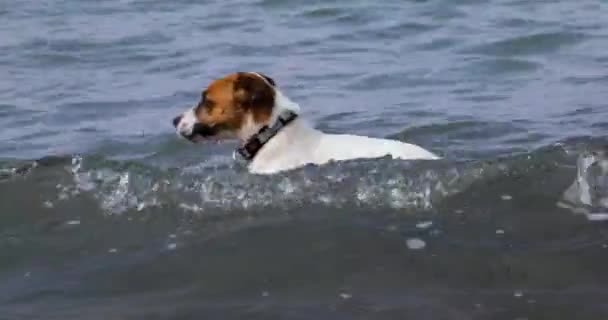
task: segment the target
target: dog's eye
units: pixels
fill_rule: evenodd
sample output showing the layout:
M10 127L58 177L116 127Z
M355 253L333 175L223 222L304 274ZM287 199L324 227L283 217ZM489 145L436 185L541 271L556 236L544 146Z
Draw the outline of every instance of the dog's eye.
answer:
M210 112L214 109L215 105L215 103L214 101L207 99L205 99L201 101L196 108L196 109L195 113L206 112Z
M207 98L207 92L205 91L203 91L201 95L201 99L198 104L196 108L196 113L200 112L202 109L206 109L208 111L212 109L215 104L214 102L208 99Z
M207 99L205 100L204 100L203 104L205 108L210 110L215 106L215 102Z

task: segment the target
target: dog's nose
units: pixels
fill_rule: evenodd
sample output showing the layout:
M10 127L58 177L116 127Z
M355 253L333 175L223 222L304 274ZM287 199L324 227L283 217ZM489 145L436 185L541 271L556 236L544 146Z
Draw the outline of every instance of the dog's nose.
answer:
M175 117L172 122L175 128L176 127L177 127L180 122L182 118L181 114L180 116Z

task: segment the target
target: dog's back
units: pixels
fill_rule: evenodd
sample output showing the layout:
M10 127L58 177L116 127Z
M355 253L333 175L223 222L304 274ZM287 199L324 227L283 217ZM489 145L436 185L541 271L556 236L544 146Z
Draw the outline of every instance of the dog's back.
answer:
M411 160L427 160L438 159L439 157L432 153L416 145L405 143L399 141L344 134L324 134L321 138L318 149L316 151L316 157L319 162L326 162L330 160L344 160L362 158L377 158L387 156L391 156L396 159Z

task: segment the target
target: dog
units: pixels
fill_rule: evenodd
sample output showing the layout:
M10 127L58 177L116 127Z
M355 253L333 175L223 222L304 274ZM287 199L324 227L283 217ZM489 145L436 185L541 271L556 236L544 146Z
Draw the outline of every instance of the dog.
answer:
M310 164L322 165L329 162L363 158L376 158L390 156L395 159L410 160L429 160L440 159L437 155L419 146L398 141L345 134L326 134L310 126L299 116L300 108L280 91L273 79L261 73L251 72L238 72L213 81L202 93L199 103L173 119L173 124L179 136L195 143L213 139L236 139L241 142L236 152L248 162L248 170L255 174L271 174L304 166Z

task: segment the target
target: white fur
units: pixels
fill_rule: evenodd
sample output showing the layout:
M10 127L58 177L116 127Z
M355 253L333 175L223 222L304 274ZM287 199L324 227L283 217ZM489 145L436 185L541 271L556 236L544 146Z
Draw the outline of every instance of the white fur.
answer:
M195 124L198 120L195 114L195 107L189 109L182 113L181 118L181 119L176 127L176 132L177 130L178 135L182 135L187 136L191 135Z
M281 130L260 149L254 158L249 164L249 171L258 174L271 174L311 164L321 165L333 160L337 161L362 158L377 158L387 156L391 156L396 159L409 160L421 159L431 160L440 158L419 146L398 141L345 134L326 134L310 126L302 118L297 118ZM300 109L298 105L285 96L280 90L275 89L275 104L270 121L272 125L282 111L289 110L299 113ZM256 124L252 118L248 118L240 131L235 134L242 143L259 131L263 124ZM191 133L196 120L193 110L187 110L177 127L178 133Z
M440 159L436 155L416 145L405 143L399 141L344 134L326 134L310 126L302 118L298 118L280 131L261 148L249 165L249 172L263 174L271 174L303 166L307 164L314 164L321 165L333 160L337 161L364 158L377 158L387 156L391 156L396 159L408 160L421 159ZM274 113L278 114L289 107L280 104L281 100L276 100Z

